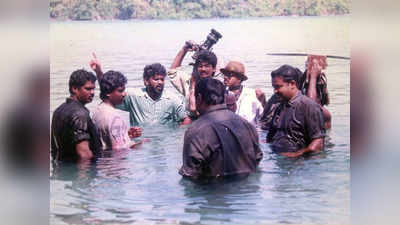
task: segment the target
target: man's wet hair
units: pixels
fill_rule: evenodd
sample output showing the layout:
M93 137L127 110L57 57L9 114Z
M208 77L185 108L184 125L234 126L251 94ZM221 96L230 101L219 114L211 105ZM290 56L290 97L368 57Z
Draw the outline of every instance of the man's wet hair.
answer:
M216 68L217 62L217 58L215 54L213 52L203 49L202 51L201 49L195 63L195 67L196 67L202 62L206 62L212 65L213 68Z
M143 74L143 78L146 80L147 80L151 77L155 75L161 75L165 77L166 75L166 70L164 66L159 63L152 63L154 64L147 65L145 66Z
M195 91L195 95L196 97L200 95L202 96L202 100L208 105L212 105L223 104L225 101L225 92L226 88L224 84L220 81L209 77L205 78L201 78L199 82L196 84Z
M107 98L107 94L111 93L116 89L120 87L125 86L127 82L127 78L120 72L111 70L105 73L100 81L100 98L103 100Z
M284 64L286 65L283 65L277 69L271 72L271 77L273 78L278 77L282 77L283 81L286 82L295 81L296 85L299 89L300 85L299 84L300 77L301 77L303 73L297 68Z
M97 79L95 75L91 72L87 71L83 69L80 69L75 71L70 75L69 84L69 91L72 96L73 94L72 88L75 87L79 89L81 87L88 81L92 81L94 84Z

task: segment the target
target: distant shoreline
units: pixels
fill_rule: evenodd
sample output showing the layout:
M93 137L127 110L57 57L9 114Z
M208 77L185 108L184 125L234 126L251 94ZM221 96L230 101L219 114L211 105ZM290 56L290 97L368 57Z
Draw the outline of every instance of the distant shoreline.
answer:
M160 0L156 1L152 0L130 0L108 1L104 0L88 1L62 0L50 0L49 9L49 18L60 21L91 21L114 20L176 20L199 19L236 18L255 18L264 17L287 16L299 17L306 16L329 16L350 14L350 8L351 0L305 0L300 2L293 0L282 1L270 0L220 0L216 1L206 0Z
M218 20L231 19L236 20L234 19L253 20L259 19L280 18L303 18L332 17L349 16L352 14L347 14L328 15L306 16L299 16L295 15L285 16L274 16L252 17L231 17L217 18L219 17L213 18L200 18L178 19L142 19L134 18L126 20L116 19L99 19L83 20L79 20L65 19L65 20L50 18L50 22L102 22L133 21L179 21L200 20Z
M268 18L290 17L296 18L299 17L299 18L306 17L321 17L338 16L342 16L351 15L351 13L347 13L345 14L339 14L317 15L284 15L262 16L256 16L258 17L253 16L233 17L215 17L193 18L142 18L120 19L115 18L105 19L71 19L67 18L65 19L55 18L49 17L50 21L61 21L59 22L66 21L154 21L169 20L178 21L193 20L193 19L197 20L218 19L247 19Z

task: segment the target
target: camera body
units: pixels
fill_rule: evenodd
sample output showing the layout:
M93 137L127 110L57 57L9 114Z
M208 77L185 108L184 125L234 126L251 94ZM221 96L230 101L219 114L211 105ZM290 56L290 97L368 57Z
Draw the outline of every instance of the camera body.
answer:
M192 57L195 62L201 50L210 50L214 44L216 44L218 41L222 36L219 32L214 29L211 29L211 31L207 36L206 40L200 45L191 43L192 42L187 42L185 43L188 49L189 48L196 49L194 55L193 53Z

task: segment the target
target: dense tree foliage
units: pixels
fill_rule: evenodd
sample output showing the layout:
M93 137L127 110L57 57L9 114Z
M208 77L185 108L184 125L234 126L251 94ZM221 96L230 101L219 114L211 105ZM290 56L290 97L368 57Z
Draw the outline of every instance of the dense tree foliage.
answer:
M305 16L348 14L350 11L350 0L50 0L50 17L54 19L65 20L86 20L109 19L180 19L203 18L228 18L251 17L282 16L288 16L292 15Z

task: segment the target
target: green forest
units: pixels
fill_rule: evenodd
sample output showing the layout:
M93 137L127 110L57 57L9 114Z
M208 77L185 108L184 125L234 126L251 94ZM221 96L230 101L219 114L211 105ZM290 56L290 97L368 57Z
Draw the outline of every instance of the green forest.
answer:
M50 0L50 18L58 20L107 20L118 19L122 20L137 19L184 19L207 18L235 18L258 17L283 16L315 16L350 14L350 0Z

